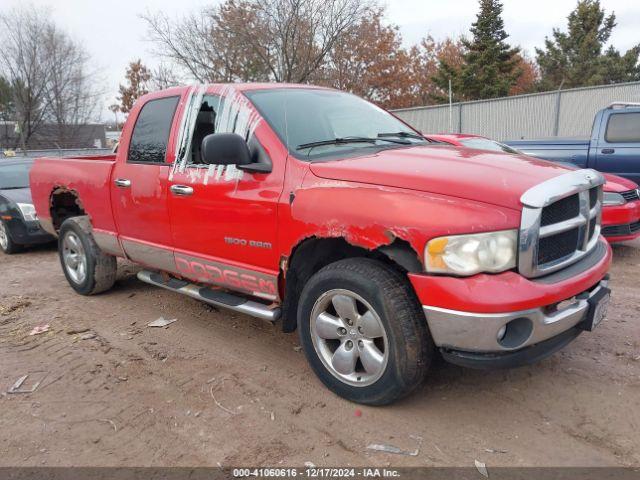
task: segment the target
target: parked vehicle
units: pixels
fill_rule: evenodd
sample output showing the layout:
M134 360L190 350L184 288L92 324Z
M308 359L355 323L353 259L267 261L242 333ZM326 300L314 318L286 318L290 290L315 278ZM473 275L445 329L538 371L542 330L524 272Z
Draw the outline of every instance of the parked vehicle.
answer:
M633 240L640 237L640 190L637 184L627 179L611 174L604 174L606 181L604 188L602 223L602 234L610 243L614 243ZM456 146L516 154L522 153L513 148L491 139L480 136L468 134L425 134L426 138ZM576 165L566 162L555 162L568 168L577 169Z
M175 88L142 96L128 116L116 156L38 159L30 175L36 209L43 227L58 235L61 264L69 284L80 294L91 295L110 289L116 278L116 257L125 257L145 267L138 275L139 280L210 303L271 321L280 320L286 333L298 329L303 350L315 373L331 390L352 401L384 405L414 390L423 379L438 348L447 361L476 368L510 367L536 361L565 346L584 330L592 330L604 317L609 297L607 272L612 251L600 235L603 175L590 169L574 171L527 157L436 146L391 114L357 97L334 90L298 85L249 84Z
M40 227L32 201L29 185L29 171L33 163L33 159L21 158L13 158L0 160L0 250L6 254L16 253L26 246L51 242L56 239Z
M593 124L591 137L586 139L576 138L558 138L535 140L511 140L504 143L529 155L554 161L562 161L571 163L581 168L591 168L623 177L640 184L640 104L616 102L596 114Z

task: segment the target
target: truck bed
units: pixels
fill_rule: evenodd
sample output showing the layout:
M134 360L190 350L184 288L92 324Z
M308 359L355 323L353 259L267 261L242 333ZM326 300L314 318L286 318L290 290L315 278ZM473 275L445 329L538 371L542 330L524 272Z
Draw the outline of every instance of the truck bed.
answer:
M111 231L116 230L111 208L109 183L111 178L111 174L116 158L115 153L106 155L93 155L73 157L41 157L36 159L30 173L30 182L34 204L39 213L41 223L45 228L52 224L52 220L49 203L52 193L60 189L75 191L83 202L82 209L92 212L92 223L96 228Z
M580 167L586 167L588 162L588 157L590 142L589 138L548 138L544 139L518 140L511 140L504 143L528 155L552 161L557 161L568 162Z

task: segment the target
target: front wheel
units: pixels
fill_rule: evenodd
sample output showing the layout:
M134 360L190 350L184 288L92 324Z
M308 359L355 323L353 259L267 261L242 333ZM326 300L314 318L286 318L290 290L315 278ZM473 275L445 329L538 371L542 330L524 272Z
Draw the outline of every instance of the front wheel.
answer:
M91 226L87 216L69 218L63 222L59 234L59 255L64 274L72 288L81 295L93 295L110 289L115 282L117 271L117 262L115 257L102 252L95 242L91 233Z
M408 394L421 384L434 353L434 348L423 313L407 280L397 271L381 262L364 258L341 260L324 268L309 280L301 295L298 314L298 327L302 345L310 365L323 383L338 395L355 402L373 405L388 404Z

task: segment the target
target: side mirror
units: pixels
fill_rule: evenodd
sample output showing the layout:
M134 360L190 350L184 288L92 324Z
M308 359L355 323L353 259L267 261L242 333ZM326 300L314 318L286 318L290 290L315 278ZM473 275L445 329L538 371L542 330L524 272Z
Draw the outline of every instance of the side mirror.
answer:
M252 163L250 152L246 142L243 137L235 133L215 133L203 137L201 148L201 159L203 163L217 165L247 165Z
M247 143L243 137L235 133L214 133L203 138L201 149L201 159L203 163L217 165L234 165L241 170L253 173L270 173L272 170L272 163L258 142L257 158L257 162L253 160L253 156Z

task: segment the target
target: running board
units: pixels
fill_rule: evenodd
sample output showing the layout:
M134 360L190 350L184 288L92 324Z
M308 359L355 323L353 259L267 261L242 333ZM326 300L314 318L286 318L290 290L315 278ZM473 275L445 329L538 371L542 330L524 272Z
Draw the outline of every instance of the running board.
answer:
M279 319L281 311L278 307L274 308L270 308L266 305L237 296L230 293L201 286L171 277L167 278L158 273L145 270L141 270L137 275L138 279L146 283L179 293L183 294L212 305L221 307L262 319L270 322L274 322Z

